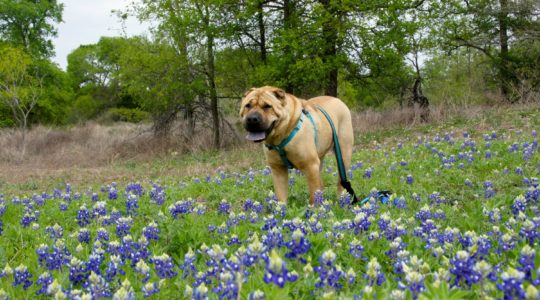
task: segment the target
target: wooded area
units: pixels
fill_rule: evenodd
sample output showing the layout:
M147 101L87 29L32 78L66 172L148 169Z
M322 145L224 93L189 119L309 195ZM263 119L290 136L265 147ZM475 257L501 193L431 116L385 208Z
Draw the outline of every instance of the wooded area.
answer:
M429 102L457 105L508 102L539 101L540 79L540 6L536 0L364 0L243 0L141 0L117 14L120 22L131 15L155 25L150 36L126 37L103 37L95 44L81 46L69 55L67 71L62 70L50 60L55 50L51 40L56 34L56 25L62 21L63 5L57 1L17 0L0 0L0 127L20 127L23 132L32 124L69 125L91 120L136 122L150 120L157 135L167 135L175 121L183 120L188 128L187 138L196 137L197 127L211 127L215 149L223 145L223 131L235 129L228 116L236 116L238 101L245 90L252 86L275 85L304 98L322 94L337 96L354 108L418 105L423 120L429 119Z

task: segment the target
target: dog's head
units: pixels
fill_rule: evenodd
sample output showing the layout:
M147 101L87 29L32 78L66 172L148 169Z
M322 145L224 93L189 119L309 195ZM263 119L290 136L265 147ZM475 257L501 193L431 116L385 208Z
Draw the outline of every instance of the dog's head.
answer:
M281 121L289 115L287 112L287 99L288 95L282 90L278 88L269 86L258 88L252 88L245 93L241 103L240 112L244 128L248 131L246 138L255 142L261 142L271 135L274 129Z

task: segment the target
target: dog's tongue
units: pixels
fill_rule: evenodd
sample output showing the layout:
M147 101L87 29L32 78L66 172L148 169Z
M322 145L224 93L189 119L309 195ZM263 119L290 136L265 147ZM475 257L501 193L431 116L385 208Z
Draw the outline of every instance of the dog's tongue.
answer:
M250 140L251 141L258 142L263 140L266 138L266 134L263 130L263 132L248 132L247 136L246 134L246 139Z

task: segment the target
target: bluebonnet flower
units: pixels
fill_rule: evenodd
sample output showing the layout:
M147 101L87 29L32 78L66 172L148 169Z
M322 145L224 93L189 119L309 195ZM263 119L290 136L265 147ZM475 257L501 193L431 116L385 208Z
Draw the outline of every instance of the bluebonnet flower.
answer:
M506 233L500 237L499 243L499 247L504 251L509 251L514 249L515 245L515 237L509 233Z
M99 200L99 196L98 194L94 192L93 194L92 192L91 198L92 202L98 202Z
M513 203L512 206L512 211L515 216L516 216L521 212L523 212L524 213L526 209L526 205L527 201L525 197L523 195L519 195L519 196L515 198Z
M137 195L135 194L131 194L131 193L127 195L127 198L125 203L126 205L126 211L128 215L132 215L133 216L137 214L137 210L139 207L138 200L139 200Z
M276 227L274 227L267 232L267 234L263 236L262 242L268 249L279 248L283 246L284 244L283 235L280 230Z
M66 211L68 207L68 203L66 202L61 202L59 205L60 212L61 211Z
M60 189L56 188L54 188L53 191L53 198L56 199L60 199L62 194L62 191Z
M193 207L192 206L193 204L191 200L180 200L182 201L178 201L173 204L171 204L168 208L169 211L174 218L176 218L180 215L188 214L192 212Z
M405 198L401 196L400 196L393 199L393 203L396 208L404 209L408 207ZM391 197L392 198L393 194Z
M96 240L100 241L105 242L109 241L110 237L109 233L106 228L101 227L97 229L96 236L97 234Z
M360 244L362 243L355 238L350 242L349 247L349 252L353 257L358 258L362 258L363 251L366 249Z
M268 231L278 226L279 220L277 220L273 214L266 217L264 217L264 224L262 228L260 228L264 231Z
M165 190L160 186L154 183L150 193L151 202L156 203L154 204L161 205L165 203L166 197Z
M206 283L203 283L199 285L194 289L188 285L186 285L184 296L193 300L207 300L208 298L207 294L209 290L208 289L205 284Z
M372 167L368 167L365 171L363 175L363 177L368 179L372 177L373 169Z
M218 285L212 291L217 294L220 299L238 299L238 286L235 274L229 271L223 271L219 273L218 280L219 278Z
M73 284L81 283L85 281L88 277L89 276L88 271L84 262L76 258L72 258L69 265L70 267L69 272L70 270L69 279Z
M409 174L409 175L406 176L406 183L410 185L414 182L413 176Z
M117 236L121 238L129 234L130 234L131 227L133 224L133 219L130 217L122 217L117 220L116 224L117 224L115 232L116 232Z
M143 261L145 260L140 260L136 263L135 270L136 272L144 276L144 277L142 280L143 283L146 283L150 278L150 267Z
M89 230L85 228L81 228L79 231L78 236L78 240L80 243L84 243L88 244L89 243L91 238L90 237L90 232Z
M93 215L96 216L104 216L107 214L106 203L103 201L99 201L95 203L93 207Z
M389 245L390 249L385 252L385 255L391 258L396 258L398 252L405 249L406 245L403 241L401 237L397 236Z
M237 245L241 245L241 243L238 237L238 235L234 234L230 237L230 238L228 242L227 243L228 246L236 244Z
M508 299L514 299L516 298L521 299L525 299L526 294L523 286L525 275L524 273L512 268L509 268L508 271L502 273L501 275L502 283L498 283L497 288L505 293L503 299L507 300Z
M27 212L23 215L23 216L21 220L21 226L24 228L29 227L32 222L36 222L37 221L35 215L31 213Z
M104 278L92 271L87 280L83 285L83 286L89 293L92 299L103 299L112 297L110 285L106 281Z
M340 207L343 208L351 204L352 200L352 196L348 193L349 192L343 191L340 196L339 200L338 201Z
M198 215L203 215L205 214L207 209L205 205L201 204L198 204L195 209L195 213Z
M107 262L107 267L105 270L105 277L108 282L112 282L112 279L119 275L125 275L125 273L122 268L123 265L125 265L124 261L120 258L120 256L112 254L110 258L109 262Z
M453 258L449 259L452 266L449 271L456 277L453 283L454 286L461 285L459 284L463 283L470 287L481 279L480 273L474 270L474 267L476 262L474 258L467 251L459 250Z
M335 264L336 258L336 254L331 250L327 250L319 257L319 261L320 265L314 268L314 272L318 273L319 277L315 285L318 288L327 288L331 290L342 289L341 279L346 279L346 274L342 270L340 266Z
M55 240L56 240L63 237L63 228L59 225L56 222L54 226L49 226L45 228L45 233L49 234L49 238Z
M39 276L37 281L36 282L37 285L41 285L41 287L36 293L36 295L40 295L43 294L43 295L47 294L47 290L49 285L53 282L53 278L48 272L44 272Z
M158 240L160 231L158 228L157 223L156 224L153 220L152 222L143 228L143 233L145 237L149 240Z
M179 267L183 272L183 278L185 278L189 276L190 275L194 276L197 272L197 268L195 267L194 263L196 259L196 254L192 251L191 247L188 252L185 254L184 258L184 262Z
M222 235L230 233L230 227L225 223L223 223L217 227L217 232Z
M29 272L27 267L21 264L14 270L14 277L13 286L16 287L22 284L23 285L23 289L25 290L33 284L33 283L30 279L33 275Z
M248 299L251 300L264 300L265 298L265 293L259 290L256 290L252 292L249 295Z
M271 254L267 261L266 268L266 273L264 277L264 282L268 284L272 283L276 285L282 289L287 282L295 282L298 278L298 274L294 271L290 272L287 268L285 263L274 248L271 253Z
M122 283L120 288L115 292L113 296L113 300L135 300L136 298L135 293L128 279L126 278Z
M535 265L535 259L536 251L528 245L525 245L522 249L518 260L519 264L518 270L522 272L523 272L525 280L532 280L532 273L534 269Z
M53 246L51 252L48 246L44 244L40 245L36 251L40 265L44 266L49 270L57 270L68 264L71 258L71 253L67 249L63 241L58 239Z
M520 230L519 235L526 239L526 240L529 244L529 245L533 246L536 239L540 239L540 236L537 231L535 223L533 222L529 219L528 219L523 222Z
M126 190L126 194L130 194L131 193L139 197L140 197L144 194L144 190L142 186L139 182L135 182L137 183L129 183L126 187L125 192Z
M160 292L160 290L159 286L157 282L152 283L148 282L142 288L143 293L143 297L147 298L151 296Z
M368 231L369 227L372 224L369 220L369 216L366 214L362 212L358 213L357 213L352 223L352 230L353 228L355 234L358 234L365 231Z
M413 297L413 299L418 299L418 295L422 292L423 292L425 288L424 281L424 275L416 271L412 271L408 272L405 272L405 280L407 283L406 287L411 293Z
M311 247L310 241L306 238L304 234L300 229L296 229L292 235L292 240L286 243L286 246L290 251L284 256L290 259L296 258L303 254L308 252ZM301 259L301 261L305 263L305 260Z
M324 195L322 191L318 190L314 192L314 205L317 206L321 206L323 203L325 199L324 200Z
M175 266L173 262L171 257L170 257L165 253L160 256L154 256L150 261L151 264L152 262L155 266L157 275L162 279L175 277L178 274L173 270Z
M445 197L442 197L439 192L433 192L429 197L430 201L430 205L434 205L438 206L447 202Z
M383 272L381 271L381 267L376 257L372 257L374 258L371 258L367 265L367 269L365 274L364 276L368 281L368 285L372 286L376 284L376 285L380 286L381 285L386 281L385 276Z
M111 200L117 200L118 196L118 192L116 188L117 187L111 186L108 191L108 199Z
M85 205L82 205L79 210L76 218L78 222L79 226L83 227L91 223L91 215L89 211Z

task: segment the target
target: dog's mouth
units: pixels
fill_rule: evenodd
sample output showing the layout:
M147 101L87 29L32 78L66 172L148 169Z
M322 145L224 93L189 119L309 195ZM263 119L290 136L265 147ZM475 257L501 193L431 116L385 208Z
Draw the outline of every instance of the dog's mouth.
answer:
M248 134L246 135L246 139L257 143L264 141L273 129L275 124L275 121L272 123L267 130L263 131L248 131Z

